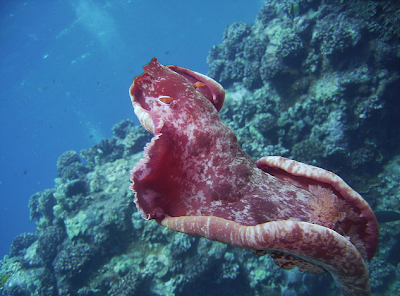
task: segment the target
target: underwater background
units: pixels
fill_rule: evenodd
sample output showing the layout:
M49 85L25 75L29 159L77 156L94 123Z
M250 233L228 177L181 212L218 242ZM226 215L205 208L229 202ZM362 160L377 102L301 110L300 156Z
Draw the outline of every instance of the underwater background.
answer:
M156 56L165 64L177 64L205 74L208 69L206 59L211 46L220 42L222 33L229 24L236 21L252 23L262 5L261 1L183 1L0 1L1 22L0 41L1 64L0 123L1 134L0 181L0 257L6 254L14 237L23 231L34 231L34 224L29 222L29 211L27 205L30 196L37 191L53 187L58 157L64 152L71 149L78 151L87 148L112 135L111 127L123 119L136 120L131 104L128 91L134 77L142 73L142 66Z
M152 136L138 124L127 92L133 78L142 73L142 67L156 56L162 64L173 64L206 74L221 83L227 91L225 105L220 113L221 118L235 132L243 149L254 159L270 155L280 155L334 171L364 197L375 211L386 217L382 220L380 249L369 265L372 295L400 295L400 229L397 215L400 205L400 101L400 4L396 1L248 1L2 1L0 9L0 84L0 259L1 294L11 295L213 295L340 295L330 274L312 274L278 268L268 256L258 257L246 251L177 233L141 219L133 203L133 194L129 192L129 171L140 158L142 149Z

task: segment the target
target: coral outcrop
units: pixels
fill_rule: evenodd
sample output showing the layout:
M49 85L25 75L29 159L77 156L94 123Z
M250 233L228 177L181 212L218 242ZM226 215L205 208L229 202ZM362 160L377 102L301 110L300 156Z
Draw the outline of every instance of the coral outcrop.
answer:
M252 139L242 138L243 148L256 159L269 154L282 155L301 161L319 165L334 171L343 170L354 176L356 170L372 172L378 169L384 155L391 153L400 143L397 113L399 109L395 94L399 92L400 42L397 37L399 24L399 4L375 1L344 1L339 4L335 1L299 1L300 10L298 16L289 15L288 8L293 1L267 1L252 27L238 22L227 27L222 43L213 47L208 57L209 69L208 75L220 82L228 91L228 96L236 99L228 99L223 110L223 117L228 125L241 135L251 135ZM389 37L383 33L385 28L394 33ZM387 138L392 139L388 146ZM381 129L386 135L382 137ZM264 143L259 145L261 139Z

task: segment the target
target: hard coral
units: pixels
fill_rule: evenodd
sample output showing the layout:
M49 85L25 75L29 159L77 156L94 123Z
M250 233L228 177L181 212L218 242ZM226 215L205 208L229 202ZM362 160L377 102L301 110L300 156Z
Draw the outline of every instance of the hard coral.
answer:
M10 250L10 256L16 256L23 255L22 253L36 240L36 236L32 233L22 233L15 237L11 245Z
M251 32L251 28L250 26L246 24L241 22L237 22L230 25L228 27L225 31L222 37L223 41L228 43L229 44L235 44L241 42L244 37L249 36Z
M80 159L76 152L72 150L65 152L58 158L57 165L58 176L63 179L67 179L71 180L76 179L86 174L88 170L87 169L82 163L81 165Z
M113 161L119 158L123 155L124 149L122 145L118 144L116 138L106 139L101 141L93 147L87 149L83 149L81 153L83 158L86 159L88 167L92 168L98 165L104 164L104 163Z
M114 136L120 139L124 139L131 131L133 127L133 122L130 120L124 120L119 123L114 125L112 129L113 131Z
M362 19L351 17L345 12L338 14L333 12L318 20L317 21L312 35L311 44L316 47L321 54L327 56L344 52L347 49L352 48L357 45L361 38L361 33L367 24Z
M61 251L57 255L53 263L55 274L58 280L58 286L63 287L69 286L71 280L82 281L84 277L89 276L88 270L92 267L91 263L95 257L95 251L92 246L85 243L79 243L75 245L69 243L65 243L62 247Z
M43 266L51 267L53 261L57 254L57 248L62 242L66 235L64 227L61 225L54 225L46 228L45 231L40 234L38 238L38 245L36 251L37 255L41 258Z
M56 199L55 199L53 194L54 190L49 189L45 190L46 191L36 193L31 196L29 200L30 218L31 221L36 218L37 219L44 217L51 222L54 218L53 207L56 203Z
M18 271L8 278L7 281L3 287L3 295L13 296L32 295L54 296L56 288L54 279L50 270L43 268L37 268L26 270L22 270Z
M114 296L127 296L134 295L138 284L138 274L132 271L120 278L115 282L111 282L110 284L111 288L110 289L107 293L107 295Z

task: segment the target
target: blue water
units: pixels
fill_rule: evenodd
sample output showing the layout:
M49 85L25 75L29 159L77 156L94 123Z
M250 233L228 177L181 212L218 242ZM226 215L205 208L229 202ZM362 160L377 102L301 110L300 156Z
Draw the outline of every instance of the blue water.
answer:
M134 77L142 73L141 67L156 56L164 64L174 64L203 73L207 72L206 58L212 45L219 44L224 29L233 22L252 23L262 5L262 0L199 1L189 0L149 0L93 1L87 0L65 1L11 1L1 0L0 5L0 259L6 254L14 237L22 232L34 232L34 223L29 221L28 201L32 194L54 186L54 179L57 175L56 164L58 157L67 150L79 150L92 146L100 140L112 136L111 127L123 119L135 119L128 94L128 89Z

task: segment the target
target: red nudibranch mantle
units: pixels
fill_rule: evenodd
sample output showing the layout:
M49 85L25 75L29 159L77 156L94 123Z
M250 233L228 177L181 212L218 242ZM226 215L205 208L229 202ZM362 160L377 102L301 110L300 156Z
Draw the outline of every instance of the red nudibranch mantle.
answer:
M144 148L144 157L131 171L131 188L135 194L135 202L144 219L154 219L162 225L174 230L240 247L270 254L278 265L285 268L299 267L303 271L320 272L329 271L344 295L370 295L368 273L365 262L374 256L378 245L378 226L375 216L366 201L337 175L325 170L281 157L264 157L254 163L248 155L240 149L236 136L220 119L218 112L222 106L225 94L222 86L207 76L176 66L163 66L155 58L143 68L145 73L135 78L130 89L130 94L135 112L143 126L155 136Z

